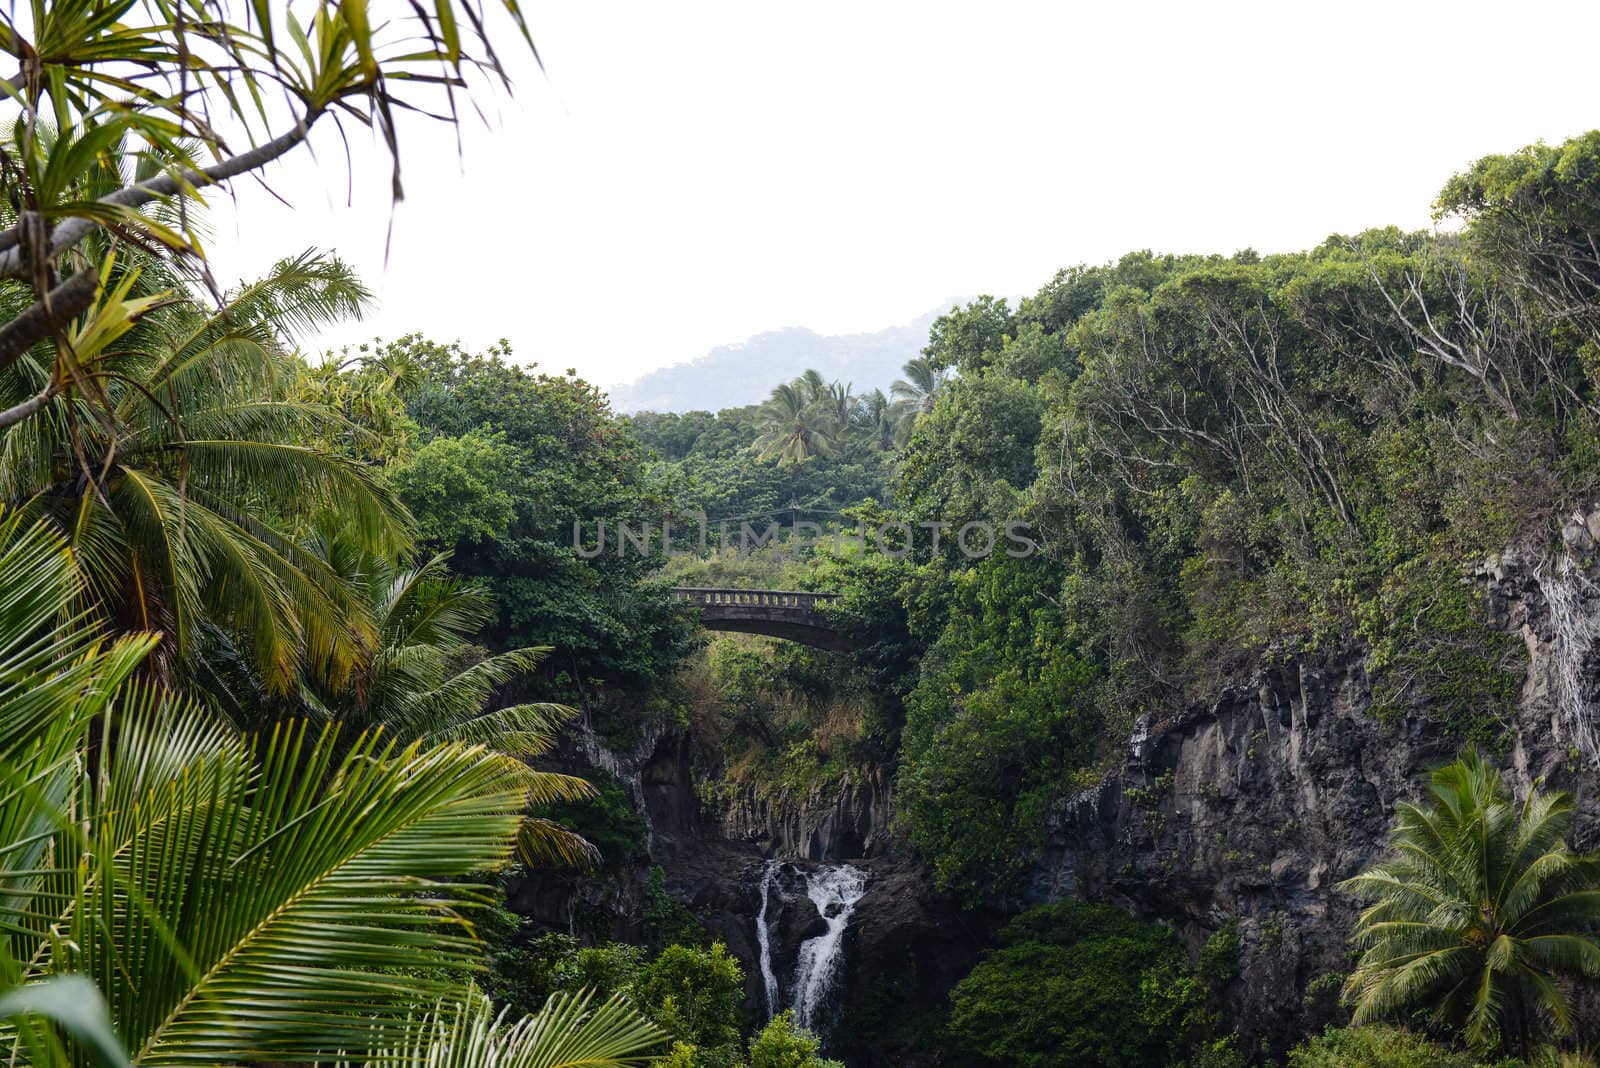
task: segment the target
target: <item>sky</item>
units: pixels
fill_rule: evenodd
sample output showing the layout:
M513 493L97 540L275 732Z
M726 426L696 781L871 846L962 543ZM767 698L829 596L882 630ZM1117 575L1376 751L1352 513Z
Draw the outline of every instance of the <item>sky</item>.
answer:
M316 132L314 158L301 153L266 172L274 195L246 184L218 208L211 260L220 279L245 278L306 247L333 249L357 267L380 300L372 315L302 342L311 351L414 331L477 348L507 338L517 360L612 385L763 331L802 325L826 334L872 331L909 320L955 294L1030 294L1065 265L1103 262L1135 248L1175 252L1290 251L1373 225L1430 226L1430 202L1445 179L1481 155L1569 137L1600 125L1600 89L1571 49L1600 36L1600 5L1585 3L1283 2L851 3L707 1L523 3L545 70L510 38L500 43L515 82L513 95L479 87L486 122L469 115L457 132L417 118L402 128L403 202L390 209L388 158L363 129L351 128L349 156L332 128Z

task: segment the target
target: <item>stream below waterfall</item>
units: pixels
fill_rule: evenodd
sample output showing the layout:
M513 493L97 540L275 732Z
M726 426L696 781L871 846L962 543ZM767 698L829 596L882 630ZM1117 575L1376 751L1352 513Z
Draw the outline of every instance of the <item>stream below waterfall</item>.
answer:
M826 865L797 873L804 879L806 900L826 926L822 932L800 943L791 982L787 986L788 1004L783 1004L785 990L778 977L778 966L774 961L772 932L787 904L803 899L786 893L778 876L785 862L771 859L763 871L759 912L757 916L757 940L769 1019L785 1008L793 1008L798 1026L820 1033L826 1032L828 1001L842 971L844 935L856 905L865 892L867 873L850 865Z

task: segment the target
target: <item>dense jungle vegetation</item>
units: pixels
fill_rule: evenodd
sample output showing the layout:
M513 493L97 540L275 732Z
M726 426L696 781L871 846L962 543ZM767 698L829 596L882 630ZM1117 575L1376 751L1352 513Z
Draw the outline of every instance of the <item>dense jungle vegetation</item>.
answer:
M850 523L945 531L942 552L920 537L908 553L822 548L668 564L686 584L828 589L844 595L832 612L860 647L844 673L824 654L719 637L691 676L709 773L730 789L772 790L828 781L865 762L895 766L903 828L943 885L974 903L1003 900L1034 857L1051 807L1108 772L1137 720L1170 716L1276 657L1364 653L1381 717L1420 717L1491 754L1500 750L1527 665L1521 641L1492 628L1474 572L1510 545L1551 546L1562 517L1596 493L1597 319L1600 134L1484 159L1442 189L1435 233L1370 230L1291 255L1127 256L1114 264L1066 269L1020 305L983 297L938 319L917 367L925 386L875 434L882 398L849 398L848 386L800 378L757 409L634 416L632 428L711 515L763 511L812 519L832 508ZM1030 559L964 557L948 535L973 520L1026 522L1043 551ZM892 457L881 486L858 478L855 464L879 447ZM1057 1063L970 1036L1001 1063ZM1590 972L1600 960L1575 943L1564 966ZM1359 1054L1350 1063L1402 1063L1399 1052ZM1302 1059L1332 1056L1333 1038Z
M414 335L310 357L319 329L369 306L368 289L333 252L291 250L265 277L227 285L203 261L207 195L297 150L326 117L372 126L401 169L396 109L453 116L466 95L495 89L498 42L532 43L520 11L442 1L393 23L355 2L305 4L303 21L272 5L43 0L0 21L7 76L0 196L0 1044L17 1064L399 1063L828 1068L815 1036L745 1008L743 967L651 873L643 875L643 945L601 938L602 922L540 932L504 907L507 884L553 877L626 880L648 866L648 828L615 777L560 773L553 757L575 737L624 752L660 726L687 731L704 800L823 787L871 766L894 774L903 834L943 888L971 906L1004 907L1038 849L1051 807L1109 773L1136 721L1172 715L1277 656L1364 650L1382 716L1426 717L1471 747L1397 817L1393 858L1343 888L1368 900L1345 993L1358 1025L1313 1038L1289 1055L1294 1065L1537 1062L1570 1021L1569 977L1600 974L1600 862L1570 849L1571 799L1538 791L1516 806L1492 766L1521 677L1521 643L1489 627L1473 570L1510 543L1549 543L1558 518L1594 497L1600 389L1600 134L1483 160L1443 188L1438 232L1369 231L1291 255L1157 256L1066 270L1018 306L986 297L946 314L887 396L807 373L749 409L617 417L594 385L518 363L509 343L479 353ZM1105 907L1063 902L1020 912L933 1019L897 1020L950 1064L1242 1064L1214 996L1236 967L1237 939L1224 927L1192 961L1172 933ZM841 549L780 539L753 554L585 553L578 527L693 516L809 519L947 535ZM826 588L852 657L699 631L670 584ZM948 533L974 521L1027 528L1038 553L965 555Z
M1141 715L1170 715L1275 655L1359 646L1368 650L1381 713L1425 715L1462 739L1495 749L1523 675L1522 643L1490 628L1473 571L1517 539L1549 539L1555 518L1595 492L1596 318L1589 296L1600 269L1585 250L1600 207L1594 192L1600 136L1485 160L1448 184L1439 198L1440 232L1370 231L1291 255L1173 256L1133 253L1112 265L1066 269L1020 307L985 297L939 319L918 369L936 377L892 423L903 440L880 484L856 469L882 439L862 429L871 400L835 416L844 385L817 383L808 413L792 414L806 381L780 387L765 409L633 417L632 430L710 513L842 509L847 523L945 525L941 552L919 536L908 553L818 551L672 564L675 577L755 586L785 581L844 594L835 614L861 645L855 679L869 681L852 737L897 764L909 831L944 883L976 900L1001 892L1029 858L1046 808L1066 791L1095 782ZM843 684L810 652L774 650L759 682L733 666L755 654L712 656L725 685L816 698ZM949 533L974 520L1027 523L1040 554L966 559ZM759 459L720 466L743 449Z

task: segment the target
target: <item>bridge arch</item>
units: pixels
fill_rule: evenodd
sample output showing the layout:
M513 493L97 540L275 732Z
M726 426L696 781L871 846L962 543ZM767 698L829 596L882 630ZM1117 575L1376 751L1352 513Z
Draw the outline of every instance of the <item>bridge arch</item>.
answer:
M699 605L702 626L709 630L758 634L792 641L831 651L851 651L853 644L835 629L818 608L836 599L838 595L805 591L779 591L721 588L675 587L671 591L677 598Z

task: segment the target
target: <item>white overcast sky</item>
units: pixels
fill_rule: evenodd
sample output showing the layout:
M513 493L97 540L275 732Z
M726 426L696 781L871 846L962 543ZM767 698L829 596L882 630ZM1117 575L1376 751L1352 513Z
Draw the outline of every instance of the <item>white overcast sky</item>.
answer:
M387 163L365 132L353 136L354 174L332 129L316 138L317 156L280 164L268 177L288 207L247 186L220 212L212 258L220 278L240 278L308 245L334 249L358 266L382 300L373 316L312 342L317 347L415 330L477 346L508 337L519 360L613 384L764 330L805 325L824 333L871 331L907 320L953 294L1032 292L1061 267L1147 247L1160 251L1291 250L1371 225L1427 226L1431 199L1446 178L1478 156L1600 127L1600 87L1582 56L1600 35L1600 4L1572 2L1094 3L573 2L524 2L547 72L542 75L508 39L501 49L517 58L515 97L478 92L491 122L466 121L460 158L448 130L411 122L403 145L406 200L398 207L386 265Z

